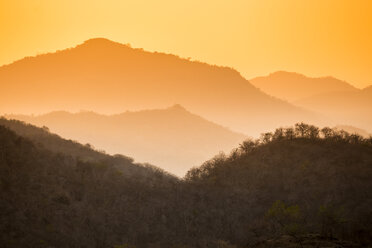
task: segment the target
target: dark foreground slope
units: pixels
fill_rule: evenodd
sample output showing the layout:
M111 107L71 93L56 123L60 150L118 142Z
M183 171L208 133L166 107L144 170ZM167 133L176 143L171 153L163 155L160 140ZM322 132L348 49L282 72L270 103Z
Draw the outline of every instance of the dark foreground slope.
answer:
M173 205L166 205L168 198L174 198L169 189L177 187L178 179L151 168L144 168L133 173L129 176L123 173L130 167L118 169L112 164L113 160L97 160L86 162L76 159L76 157L53 153L34 144L28 139L23 138L1 125L0 127L0 247L111 247L115 244L134 243L139 244L170 232L170 228L164 231L162 219L164 211L173 216ZM132 164L133 168L140 166ZM143 170L147 171L146 175Z
M261 142L245 142L228 157L221 155L190 171L184 180L179 180L160 171L144 167L152 176L147 178L139 172L128 176L109 163L95 159L82 161L63 153L58 154L42 148L43 140L37 145L4 127L0 127L0 211L0 247L115 247L189 247L272 247L288 244L306 247L336 247L339 243L346 247L365 247L371 243L371 211L372 145L370 139L362 139L357 136L325 129L319 135L319 130L311 126L299 125L294 129L279 129L273 134L265 134ZM348 240L360 246L338 241L333 238ZM321 134L328 138L318 138Z
M250 234L252 239L270 234L275 236L285 234L296 236L306 233L319 233L325 236L356 240L367 243L372 242L372 207L372 139L363 139L357 135L351 135L344 131L334 131L328 128L320 130L316 127L304 124L297 124L296 128L278 129L273 133L263 134L261 140L243 142L242 146L229 156L220 155L207 162L201 167L192 169L186 177L187 181L199 188L204 188L199 206L206 206L207 212L201 214L218 213L213 219L220 225L214 225L214 231L218 231L220 237L226 240L233 240L244 243L248 241Z

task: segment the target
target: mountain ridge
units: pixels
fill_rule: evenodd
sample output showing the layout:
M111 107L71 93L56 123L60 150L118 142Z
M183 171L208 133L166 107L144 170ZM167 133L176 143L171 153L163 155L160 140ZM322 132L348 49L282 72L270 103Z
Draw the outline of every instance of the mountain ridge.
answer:
M117 113L126 110L135 110L154 108L163 108L177 103L181 104L192 112L237 131L244 132L250 135L258 135L266 130L282 125L290 125L301 120L316 123L325 119L312 112L292 105L277 98L269 96L251 84L235 70L229 67L223 67L181 58L175 55L155 52L148 52L138 48L134 49L128 46L103 39L95 39L65 50L24 59L0 68L0 81L5 82L0 88L0 113L44 113L59 109L75 112L81 109L85 109L103 113Z

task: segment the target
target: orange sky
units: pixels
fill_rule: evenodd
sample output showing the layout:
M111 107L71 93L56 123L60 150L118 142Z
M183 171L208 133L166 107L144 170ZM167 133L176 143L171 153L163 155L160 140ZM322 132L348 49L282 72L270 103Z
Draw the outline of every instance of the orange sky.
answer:
M248 78L266 74L278 70L296 71L311 76L331 75L350 82L359 87L364 87L372 83L372 0L314 0L310 1L292 0L232 0L228 1L190 0L183 1L165 0L148 1L138 0L127 1L123 0L87 1L79 0L0 0L0 66L24 57L71 47L93 37L103 37L123 43L129 43L134 47L141 47L147 50L167 52L213 64L233 66Z

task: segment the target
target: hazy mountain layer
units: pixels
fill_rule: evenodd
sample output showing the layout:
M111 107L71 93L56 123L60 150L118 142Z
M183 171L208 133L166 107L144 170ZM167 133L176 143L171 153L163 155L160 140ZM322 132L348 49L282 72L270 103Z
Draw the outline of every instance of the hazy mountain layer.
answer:
M211 157L221 151L228 152L242 142L247 136L233 132L221 126L217 125L189 112L179 104L169 108L160 110L149 110L134 112L127 112L115 115L101 115L91 112L83 112L75 114L64 112L54 112L39 116L6 116L9 118L22 120L41 127L46 126L53 132L66 138L76 140L82 143L89 143L100 149L112 154L124 154L133 157L136 161L154 164L179 176L183 176L192 166L198 166Z
M316 95L298 100L294 102L297 105L323 114L334 120L339 124L350 125L364 129L370 133L372 133L372 92L371 87L351 92L332 92Z
M371 133L372 129L372 87L368 87L364 89L358 89L345 82L332 77L312 78L299 74L280 71L271 74L265 77L260 77L250 80L254 85L270 95L286 100L297 106L316 112L326 117L335 124L353 126L364 129Z
M270 74L267 76L257 77L250 80L250 82L258 88L262 90L266 93L272 96L291 102L307 97L323 93L343 91L351 92L355 92L359 90L348 83L340 80L333 77L323 77L315 78L307 77L301 74L292 72L279 71Z
M358 128L352 126L342 125L338 125L333 128L333 129L338 130L343 130L351 134L357 134L365 138L369 138L372 134L367 132L366 130Z

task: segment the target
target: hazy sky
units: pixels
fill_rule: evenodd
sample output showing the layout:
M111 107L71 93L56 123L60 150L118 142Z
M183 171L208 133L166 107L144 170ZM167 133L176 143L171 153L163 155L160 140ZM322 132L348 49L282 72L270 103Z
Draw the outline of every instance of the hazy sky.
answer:
M372 1L366 0L259 0L255 1L249 0L210 1L206 0L160 0L152 1L134 0L130 1L120 0L89 1L77 0L0 0L0 66L24 57L71 47L92 37L103 37L123 43L129 43L134 47L140 47L146 50L166 52L214 64L231 66L238 70L247 78L264 75L277 70L295 71L311 76L322 76L331 75L349 82L358 87L364 87L372 83Z

